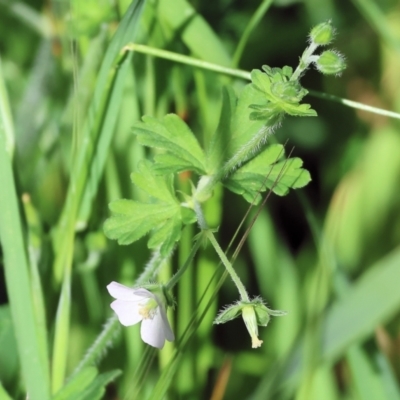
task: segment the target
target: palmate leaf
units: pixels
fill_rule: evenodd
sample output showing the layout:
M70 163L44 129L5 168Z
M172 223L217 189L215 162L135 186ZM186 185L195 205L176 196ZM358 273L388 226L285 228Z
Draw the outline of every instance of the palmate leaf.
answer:
M133 243L145 235L151 232L151 237L148 243L149 248L153 248L160 247L161 255L167 255L172 249L176 241L180 239L182 224L185 224L194 222L193 212L181 206L178 200L173 193L172 176L158 176L153 173L150 162L142 162L139 167L139 172L132 174L132 181L150 196L150 203L145 203L131 200L123 199L113 201L109 205L112 215L106 221L104 225L104 232L108 238L117 240L120 245L127 245Z
M173 180L173 176L169 175L163 176L155 175L153 171L153 164L146 160L142 160L138 165L138 172L131 173L131 179L134 184L139 188L149 195L151 198L156 199L162 202L171 203L177 203L178 201L174 195Z
M250 118L257 120L265 118L266 120L274 113L286 113L293 116L317 116L315 110L311 109L309 104L299 104L308 91L302 87L298 81L290 81L289 79L292 73L292 69L288 67L281 68L271 68L267 66L263 66L264 72L255 69L251 73L252 85L259 91L263 93L265 97L263 102L250 105L251 108L257 110L250 114Z
M174 114L168 114L160 120L150 116L145 116L142 118L143 122L140 122L134 126L133 131L137 136L139 142L143 145L165 151L165 153L156 155L154 161L154 170L165 173L174 173L189 170L195 171L200 174L204 174L206 170L205 163L205 155L196 138L184 121Z
M270 146L253 159L234 172L227 180L223 182L226 187L233 192L241 195L249 202L259 203L261 199L260 193L270 188L276 194L282 196L287 194L290 188L294 189L304 187L311 179L309 172L301 167L303 163L301 159L297 158L284 159L284 147L278 143Z
M111 217L107 219L104 225L104 232L108 238L118 240L118 244L125 245L133 243L152 230L162 224L167 220L174 217L180 212L178 204L164 203L159 202L152 204L148 204L126 199L120 199L111 202L109 205L112 215Z
M255 88L253 84L248 84L242 90L238 98L234 108L230 111L231 115L230 137L227 143L226 155L224 161L225 161L231 157L250 141L264 125L266 121L260 120L250 119L251 110L250 105L253 103L262 103L264 99L263 93Z

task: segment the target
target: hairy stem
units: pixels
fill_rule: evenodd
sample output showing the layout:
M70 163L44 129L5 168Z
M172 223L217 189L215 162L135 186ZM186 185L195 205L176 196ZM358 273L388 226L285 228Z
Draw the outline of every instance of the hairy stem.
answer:
M124 47L123 51L135 51L140 53L149 54L157 57L211 71L250 81L251 80L251 76L250 72L238 69L224 67L219 65L197 59L172 52L134 43L131 43ZM400 113L398 113L370 106L354 101L342 98L332 95L310 90L309 93L311 96L325 99L339 103L349 107L377 114L386 116L391 118L400 119Z

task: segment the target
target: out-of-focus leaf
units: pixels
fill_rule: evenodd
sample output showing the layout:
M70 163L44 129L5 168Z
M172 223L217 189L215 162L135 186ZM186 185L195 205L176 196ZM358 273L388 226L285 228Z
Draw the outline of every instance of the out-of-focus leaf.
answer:
M14 376L17 372L18 366L18 357L15 337L14 335L12 321L9 307L3 304L0 308L0 382L6 383L10 381Z
M379 373L373 364L373 360L369 359L368 355L363 351L361 347L357 345L353 345L348 349L346 358L348 363L353 385L358 399L363 400L369 400L372 393L375 400L395 400L395 398L388 398L386 395L385 390L380 379Z
M323 345L323 357L330 359L336 359L350 343L363 339L370 335L378 325L387 321L400 307L400 292L398 284L400 280L400 249L398 248L366 271L344 296L333 305L327 316L324 329L322 347Z
M103 398L105 391L105 386L109 383L113 381L120 375L121 375L122 371L118 370L113 370L108 372L101 374L91 383L89 387L88 387L74 398L74 400L99 400Z
M9 395L5 390L0 380L0 399L5 400L12 400L12 399Z
M385 355L380 352L375 356L376 363L379 369L382 383L385 392L388 399L395 400L400 400L400 390L399 383L396 376L391 364Z
M60 390L53 398L53 400L76 400L79 395L94 381L98 373L97 369L94 367L89 367L82 370L77 374L64 386Z
M183 41L195 56L201 59L223 65L228 67L231 63L230 58L226 48L218 36L211 28L201 15L199 15L190 3L184 0L160 0L158 3L158 14L161 21L169 28L172 40L173 35L179 32Z
M230 87L224 87L222 93L223 98L219 124L212 136L207 151L207 163L208 173L211 174L215 173L220 166L224 163L226 152L230 145L231 137L231 121L235 112L237 99L233 91Z
M392 222L392 216L397 214L398 202L398 178L400 171L400 159L398 155L398 149L400 145L400 138L396 130L389 127L374 130L374 134L369 136L362 150L361 156L350 172L345 176L337 187L327 214L325 229L327 237L332 244L339 264L344 270L352 270L364 268L364 260L376 260L392 248L390 241L379 241L376 237L391 236Z

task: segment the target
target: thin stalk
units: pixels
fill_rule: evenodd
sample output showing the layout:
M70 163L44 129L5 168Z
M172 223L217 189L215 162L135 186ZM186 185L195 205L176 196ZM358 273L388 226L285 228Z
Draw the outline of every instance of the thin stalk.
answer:
M297 67L290 79L290 81L295 81L299 80L301 76L307 69L308 68L311 61L311 58L315 50L317 49L318 45L317 45L312 42L305 50L302 55L300 59L299 65Z
M227 271L231 277L237 288L239 292L242 301L250 301L249 297L245 288L239 277L223 251L219 245L213 234L210 230L205 231L206 236L210 241L221 260Z
M363 111L369 112L387 117L396 119L400 119L400 113L398 113L371 106L365 104L350 100L342 98L329 94L312 90L309 90L309 94L314 97L320 98L326 100L328 100L342 104L351 108L357 109Z
M236 48L235 52L233 56L233 65L236 66L238 65L245 47L251 34L260 22L264 15L268 10L272 3L272 0L264 0L259 6L253 15L245 29Z
M128 50L146 54L151 54L157 57L177 62L195 67L200 68L230 76L250 81L251 79L251 73L247 71L225 67L215 64L196 59L192 57L182 55L164 50L153 48L148 46L131 43L125 47ZM329 94L312 90L309 90L309 94L314 97L325 99L339 103L349 107L397 119L400 119L400 113L390 111L375 107L370 106L354 101L342 98Z
M156 48L151 47L144 45L134 43L130 43L124 47L122 51L133 51L145 54L149 54L157 57L203 69L228 75L248 80L250 80L250 73L246 71L237 69L230 68L219 65L209 62L201 60L188 56Z
M205 231L202 231L193 246L189 255L184 264L178 271L169 281L165 286L165 289L170 290L174 287L186 270L191 264L202 242L203 236L205 236Z

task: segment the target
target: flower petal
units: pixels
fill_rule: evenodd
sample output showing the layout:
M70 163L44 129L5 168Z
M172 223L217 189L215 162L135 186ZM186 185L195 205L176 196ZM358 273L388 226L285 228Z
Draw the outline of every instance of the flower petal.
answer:
M135 295L139 297L146 298L154 298L159 304L159 300L157 296L151 292L146 289L142 288L134 288L133 290L132 288L134 295Z
M143 298L142 293L142 292L128 287L113 281L107 287L108 290L111 296L115 298L120 300L135 301L139 301ZM147 297L149 296L144 296Z
M111 303L111 307L116 313L121 324L125 326L130 326L135 324L142 320L143 316L139 314L139 304L132 304L132 302L118 299ZM144 298L140 300L146 301Z
M162 320L163 324L162 325L163 332L166 339L166 340L170 341L170 342L175 340L175 337L173 332L171 328L165 311L164 310L163 306L159 306L159 310Z
M160 309L158 308L156 313L152 319L143 319L141 326L141 337L144 342L154 347L161 349L164 347L165 339L163 325L163 320L159 311Z

